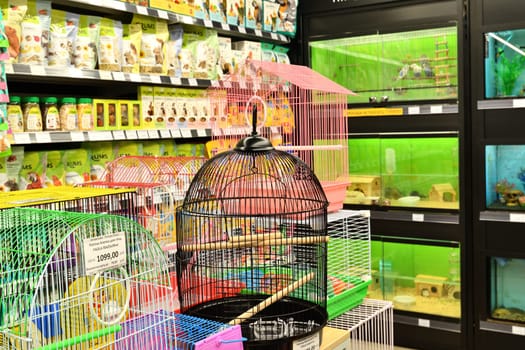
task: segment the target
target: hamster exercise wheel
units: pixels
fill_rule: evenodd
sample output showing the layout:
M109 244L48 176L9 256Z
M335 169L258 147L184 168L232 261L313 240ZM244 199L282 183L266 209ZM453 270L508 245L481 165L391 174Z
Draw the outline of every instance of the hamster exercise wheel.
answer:
M173 297L166 256L154 239L142 226L127 218L111 215L53 211L37 209L18 208L0 211L0 349L89 349L112 348L125 341L121 335L123 323L163 311L167 314L173 312L172 301ZM159 338L158 332L150 327L137 330L144 337ZM166 316L163 322L170 322L171 318Z
M182 205L177 208L177 274L181 311L187 314L220 322L241 325L242 335L248 339L244 344L245 349L265 348L292 349L294 342L310 337L318 344L319 331L326 322L327 224L327 212L328 202L318 179L304 161L286 152L275 150L268 140L258 135L254 128L252 135L239 142L235 149L218 154L205 163L194 177ZM256 107L253 115L254 125L256 120Z

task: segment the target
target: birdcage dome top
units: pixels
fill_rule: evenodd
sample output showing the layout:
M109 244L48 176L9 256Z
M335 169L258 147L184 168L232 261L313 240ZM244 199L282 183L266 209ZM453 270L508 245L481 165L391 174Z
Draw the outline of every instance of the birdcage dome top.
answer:
M197 173L189 187L182 208L186 211L198 213L236 215L265 215L277 213L287 213L292 214L303 213L314 210L326 210L328 203L326 196L318 179L306 163L292 154L275 149L262 138L254 137L241 140L235 149L218 154L206 162Z

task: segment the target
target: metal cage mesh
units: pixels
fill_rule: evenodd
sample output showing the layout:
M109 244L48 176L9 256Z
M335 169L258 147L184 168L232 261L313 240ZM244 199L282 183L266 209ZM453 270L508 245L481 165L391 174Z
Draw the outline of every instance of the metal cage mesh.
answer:
M234 149L213 157L199 170L189 188L183 203L177 210L177 270L181 312L226 323L241 324L243 335L253 342L307 334L326 322L326 306L327 200L318 180L306 163L291 154L273 149L260 151Z

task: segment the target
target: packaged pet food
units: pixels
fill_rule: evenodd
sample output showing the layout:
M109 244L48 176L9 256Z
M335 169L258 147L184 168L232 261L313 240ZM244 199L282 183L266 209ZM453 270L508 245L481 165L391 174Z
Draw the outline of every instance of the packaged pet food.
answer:
M20 189L32 189L43 188L44 186L43 176L45 171L46 165L46 153L38 151L29 151L24 153L23 160L19 175L19 179Z
M209 0L209 15L211 20L214 21L221 23L226 23L227 21L226 13L227 5L227 0Z
M279 7L278 22L277 31L283 34L290 36L294 36L296 32L296 26L297 12L298 0L279 0Z
M21 32L20 53L18 59L18 63L29 64L36 64L40 65L44 63L44 53L42 45L42 29L41 17L38 15L37 4L35 0L28 0L27 5L27 13L21 23Z
M210 19L209 14L209 6L210 0L195 0L194 7L195 7L194 14L195 17L201 19L206 20Z
M44 187L52 187L61 186L64 184L65 176L65 171L63 163L63 152L58 150L46 152L46 166L44 176Z
M46 0L36 0L37 13L40 19L40 23L42 31L41 39L41 43L43 54L43 64L46 65L48 64L48 57L49 43L50 33L49 35L51 20L51 2Z
M73 49L78 31L79 15L59 10L52 9L51 14L50 37L48 55L48 66L72 66Z
M72 186L81 184L90 180L90 169L89 154L86 149L69 149L64 151L63 161L65 172L65 185Z
M262 0L246 0L246 18L245 27L253 29L262 29L262 23L263 13Z
M270 32L276 32L278 23L279 11L279 3L272 0L263 0L263 9L264 17L263 26L263 30Z
M10 156L0 158L0 191L5 192L16 191L20 190L19 178L19 174L23 164L24 154L24 147L14 146Z
M107 18L101 18L100 23L100 33L98 47L98 66L100 70L111 71L121 71L122 45L123 27L121 22Z
M75 67L81 69L95 69L97 63L96 50L96 46L99 39L100 29L99 22L100 24L100 17L94 16L81 15L79 21L79 27L77 36L74 47L73 62Z
M216 31L201 27L191 26L184 26L183 45L183 49L193 50L193 78L212 79L216 79L217 75L216 63L218 58L218 52L219 46L218 35ZM181 58L181 64L185 64L184 63Z
M113 161L114 159L113 143L111 142L103 142L91 143L88 147L89 156L90 162L90 180L95 181L100 180L104 180L102 177L106 167L106 163Z
M170 25L168 28L169 32L169 39L166 50L167 56L167 63L168 67L167 74L170 76L181 77L181 68L180 53L182 48L183 38L183 26L178 24L174 25Z
M123 24L122 59L122 71L129 73L140 73L139 54L141 46L142 32L142 26L139 24Z
M245 11L244 0L227 0L227 9L226 13L227 23L231 25L235 25L244 26L244 13Z
M166 21L150 17L138 15L133 16L132 23L142 25L142 32L140 56L140 73L146 73L167 74L167 66L165 61L166 49L165 45L169 38L168 26Z
M163 148L161 144L155 141L145 141L143 144L142 148L142 152L144 156L158 156L162 155L163 151Z
M9 42L8 52L9 54L9 61L13 63L17 62L20 51L21 35L21 24L27 12L27 0L1 0L0 2L2 10L2 18L5 34Z

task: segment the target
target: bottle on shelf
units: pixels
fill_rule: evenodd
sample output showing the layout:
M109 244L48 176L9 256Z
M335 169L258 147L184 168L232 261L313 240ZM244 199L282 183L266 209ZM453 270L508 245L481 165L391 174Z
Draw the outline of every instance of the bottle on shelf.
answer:
M21 98L18 96L10 96L10 101L7 107L7 117L9 126L12 132L15 133L24 132L24 120L21 105Z
M71 131L78 130L78 116L77 111L76 98L72 97L65 97L61 100L61 104L59 112L60 116L60 123L62 131Z
M49 131L57 131L61 129L60 119L59 112L57 104L57 97L45 97L44 100L44 104L43 109L42 116L44 123L44 130Z
M79 98L77 106L78 120L78 130L93 130L93 100L90 98Z
M23 115L24 121L25 131L30 132L38 132L43 130L42 116L39 104L40 99L36 96L30 96L25 99L25 103L23 109Z

